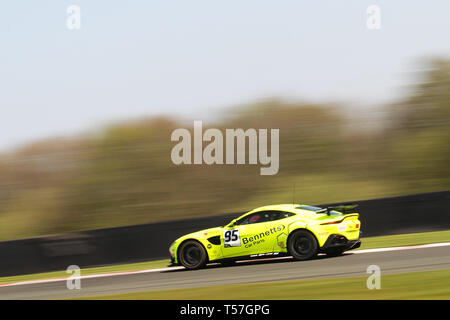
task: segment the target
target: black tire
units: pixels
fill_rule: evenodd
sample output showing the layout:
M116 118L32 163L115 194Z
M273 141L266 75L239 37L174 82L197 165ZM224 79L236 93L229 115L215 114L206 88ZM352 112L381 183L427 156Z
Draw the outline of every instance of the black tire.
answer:
M194 240L189 240L181 244L179 251L178 259L182 266L186 268L191 270L203 268L207 262L207 255L206 251L202 245L198 242Z
M318 244L316 239L313 234L305 230L297 230L292 233L289 237L288 242L288 251L290 255L292 255L295 260L307 260L312 258L316 256L318 252Z

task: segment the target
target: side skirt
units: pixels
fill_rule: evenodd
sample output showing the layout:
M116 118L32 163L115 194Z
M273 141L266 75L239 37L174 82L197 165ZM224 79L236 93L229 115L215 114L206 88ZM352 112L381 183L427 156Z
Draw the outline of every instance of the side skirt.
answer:
M216 263L231 261L235 261L252 260L265 259L269 258L285 256L289 256L289 254L288 253L280 252L269 252L271 253L256 254L237 257L227 258L214 260L209 262Z

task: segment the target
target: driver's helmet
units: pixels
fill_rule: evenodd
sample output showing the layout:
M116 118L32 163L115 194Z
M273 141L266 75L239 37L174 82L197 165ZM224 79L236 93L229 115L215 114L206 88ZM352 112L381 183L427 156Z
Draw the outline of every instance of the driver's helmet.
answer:
M260 220L261 218L262 217L258 214L259 215L255 215L251 217L250 217L249 221L250 223L254 223Z

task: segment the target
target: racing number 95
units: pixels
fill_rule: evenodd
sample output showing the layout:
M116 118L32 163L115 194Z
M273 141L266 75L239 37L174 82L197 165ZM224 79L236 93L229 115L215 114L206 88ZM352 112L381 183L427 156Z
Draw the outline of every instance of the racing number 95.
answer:
M224 238L225 242L234 242L238 240L239 239L237 231L239 230L235 229L233 230L227 230L224 234Z
M224 247L238 247L241 245L240 242L240 238L239 229L233 229L229 230L226 230L223 235L224 241Z

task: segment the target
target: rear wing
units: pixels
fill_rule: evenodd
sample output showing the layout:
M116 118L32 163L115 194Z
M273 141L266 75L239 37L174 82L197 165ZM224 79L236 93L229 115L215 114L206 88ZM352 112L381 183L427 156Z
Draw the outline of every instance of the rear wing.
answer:
M342 214L347 214L352 213L351 211L357 207L359 206L356 204L351 204L349 205L340 205L327 207L320 210L316 211L316 213L324 213L326 212L329 216L331 211L338 211L344 213Z

